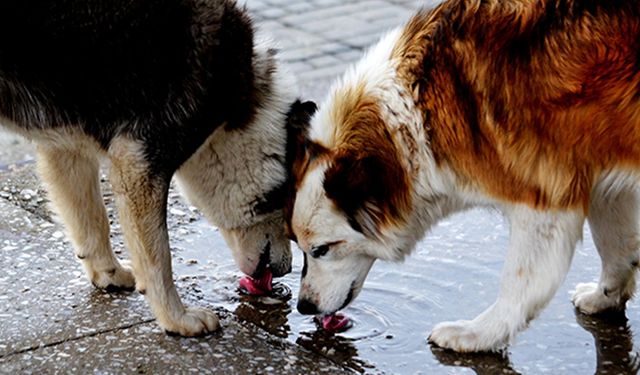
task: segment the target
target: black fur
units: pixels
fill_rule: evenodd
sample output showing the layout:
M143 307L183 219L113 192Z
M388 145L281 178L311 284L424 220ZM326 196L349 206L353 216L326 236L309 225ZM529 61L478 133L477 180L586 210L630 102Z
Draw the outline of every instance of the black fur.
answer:
M268 240L260 256L258 264L255 271L251 276L256 279L262 278L269 265L270 260L271 242Z
M301 273L301 279L304 279L308 271L308 266L307 255L308 254L303 252L304 261L303 266Z
M297 240L291 228L291 221L296 187L298 176L296 176L296 162L300 163L304 158L307 148L307 134L311 118L317 109L317 105L311 101L301 102L299 100L293 103L287 115L286 125L287 135L287 142L285 160L285 164L288 175L282 190L285 198L284 212L285 220L285 226L287 234L291 240L296 241Z
M312 101L300 102L302 101L298 100L292 104L287 115L286 128L287 126L287 140L286 159L285 163L288 171L292 171L295 160L303 154L299 149L306 147L307 134L311 118L317 110L317 105Z
M126 135L146 145L146 156L154 173L169 176L197 149L215 128L226 122L229 128L241 127L250 121L259 102L253 70L253 31L249 17L229 0L55 0L41 1L3 0L0 4L0 114L26 130L62 127L78 128L95 138L105 150L116 135Z

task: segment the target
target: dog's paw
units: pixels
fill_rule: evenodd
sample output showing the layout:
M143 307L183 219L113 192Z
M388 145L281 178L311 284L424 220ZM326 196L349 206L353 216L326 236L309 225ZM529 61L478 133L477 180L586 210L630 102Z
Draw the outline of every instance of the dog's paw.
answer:
M477 352L496 351L502 349L507 343L507 338L503 335L497 335L487 331L488 326L481 326L471 321L460 320L455 322L446 322L437 324L431 333L428 340L434 344L440 347L453 350L457 352Z
M205 335L216 331L219 327L219 320L216 314L212 311L202 308L186 308L184 314L178 318L175 322L170 323L165 329L168 334L189 337Z
M121 261L120 265L117 263L112 267L103 271L97 271L89 272L91 280L94 286L98 288L110 291L113 290L133 290L136 283L131 267L128 261Z
M609 310L617 309L621 308L622 301L612 296L607 296L597 283L579 283L576 287L572 297L572 301L575 307L581 312L587 314L595 314Z

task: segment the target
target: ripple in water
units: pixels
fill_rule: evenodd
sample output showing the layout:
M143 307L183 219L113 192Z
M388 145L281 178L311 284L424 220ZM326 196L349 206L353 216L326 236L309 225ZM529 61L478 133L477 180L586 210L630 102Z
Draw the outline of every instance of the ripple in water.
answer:
M203 222L203 230L190 239L190 248L181 249L181 254L184 259L206 257L213 260L186 265L179 263L176 268L182 275L190 271L195 274L212 276L197 277L199 299L215 306L221 306L233 312L243 321L250 322L279 337L285 338L315 352L323 355L346 367L359 372L374 373L379 371L375 366L401 371L416 371L416 356L426 356L430 351L426 341L431 326L433 310L440 310L446 303L440 297L447 292L457 288L458 283L447 281L447 275L455 259L435 258L425 255L429 263L430 274L424 273L425 259L415 263L410 260L402 264L378 263L371 272L360 295L353 304L342 311L351 319L352 327L343 333L330 333L321 329L312 317L299 314L295 309L302 264L301 252L294 247L293 272L276 281L273 295L256 297L242 294L237 289L238 281L241 276L231 257L230 251L220 237L211 235L211 229ZM470 277L485 270L475 265L467 270ZM189 277L183 279L182 283L187 282ZM367 359L374 358L375 364ZM203 249L211 249L203 254Z
M402 264L376 262L359 297L342 312L352 320L353 326L344 333L328 333L318 327L312 317L299 314L295 309L302 265L301 252L294 247L294 272L278 280L275 295L267 297L246 296L239 293L237 287L240 274L224 241L202 220L202 231L187 238L188 248L180 248L180 256L187 261L177 263L174 268L183 276L178 280L179 288L186 287L199 302L211 307L221 306L235 313L240 319L259 326L271 333L325 356L354 371L368 373L496 373L590 373L607 366L630 368L637 371L640 357L629 326L640 326L637 311L639 302L631 302L631 322L622 321L609 327L608 320L586 320L576 315L567 296L576 283L596 279L600 261L589 237L585 235L585 249L578 249L567 281L546 310L508 351L496 354L475 354L465 355L430 347L426 340L433 326L439 322L472 318L489 306L497 297L508 232L502 220L481 211L473 211L452 218L437 228L419 244L418 250ZM624 343L621 350L608 348L610 343ZM198 259L197 263L189 262L190 258ZM512 366L512 360L521 365Z

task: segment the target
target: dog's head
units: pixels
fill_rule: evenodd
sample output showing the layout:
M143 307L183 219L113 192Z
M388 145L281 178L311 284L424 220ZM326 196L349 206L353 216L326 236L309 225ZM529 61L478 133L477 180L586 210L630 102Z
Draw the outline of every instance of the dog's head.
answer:
M311 128L303 147L299 147L293 168L296 191L288 212L288 230L304 253L304 259L298 309L302 314L330 314L344 307L358 295L369 271L376 259L399 260L405 253L394 248L393 231L402 223L410 205L409 177L383 118L379 101L360 87L336 90L325 106L311 119Z
M178 181L182 190L193 204L199 208L209 220L217 226L224 237L240 270L244 273L260 279L268 267L275 278L291 271L291 256L290 241L285 232L284 210L285 198L292 190L291 175L295 145L316 108L313 102L288 102L272 94L272 100L278 102L261 107L252 123L245 127L237 129L218 128L192 157L178 171Z
M259 279L268 266L274 276L279 277L291 271L291 259L290 240L285 229L284 213L287 196L294 193L293 165L295 161L295 157L306 133L311 115L317 110L314 102L310 101L303 102L296 100L290 107L285 119L286 139L286 146L284 158L279 163L286 177L282 182L264 193L260 199L255 200L252 209L254 216L265 218L249 226L232 229L220 229L225 239L232 250L235 260L242 272Z
M225 239L233 251L234 257L242 272L259 279L268 265L274 276L279 277L291 271L291 262L290 239L285 230L284 211L288 196L294 193L294 186L293 167L295 160L295 156L299 151L308 128L311 115L316 111L316 104L311 101L302 102L297 99L290 107L286 117L285 125L286 133L286 147L284 161L281 165L287 178L281 183L269 190L256 202L252 209L256 216L262 216L267 215L265 219L250 226L233 229L220 229Z

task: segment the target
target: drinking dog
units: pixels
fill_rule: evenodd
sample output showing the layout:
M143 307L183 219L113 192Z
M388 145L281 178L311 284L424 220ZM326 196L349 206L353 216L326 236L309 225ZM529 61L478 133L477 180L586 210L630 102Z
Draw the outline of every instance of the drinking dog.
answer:
M547 305L566 275L586 219L590 226L603 265L599 283L578 284L572 301L584 313L597 313L610 309L622 309L634 292L638 252L640 141L640 70L638 50L640 37L640 4L630 1L552 0L449 0L431 10L420 11L405 26L389 33L337 82L310 122L305 147L300 147L295 170L296 197L288 206L290 230L306 256L297 310L305 314L333 314L356 298L375 259L398 261L405 258L428 229L445 216L476 206L494 207L502 212L510 224L510 238L499 295L495 303L473 320L442 323L434 327L429 340L440 346L463 352L499 349L509 342Z
M216 330L219 321L212 310L184 307L174 285L166 220L167 193L174 174L188 198L223 233L242 272L260 279L267 273L280 276L291 270L290 242L284 234L283 203L287 174L287 114L306 105L295 102L292 77L280 68L272 46L256 37L249 15L229 0L122 0L104 1L82 0L27 2L11 0L0 3L0 123L37 142L38 166L56 213L62 220L90 280L99 288L135 288L144 293L160 326L170 332L191 337ZM99 186L99 158L110 160L110 179L132 264L119 263L111 250L108 221Z

